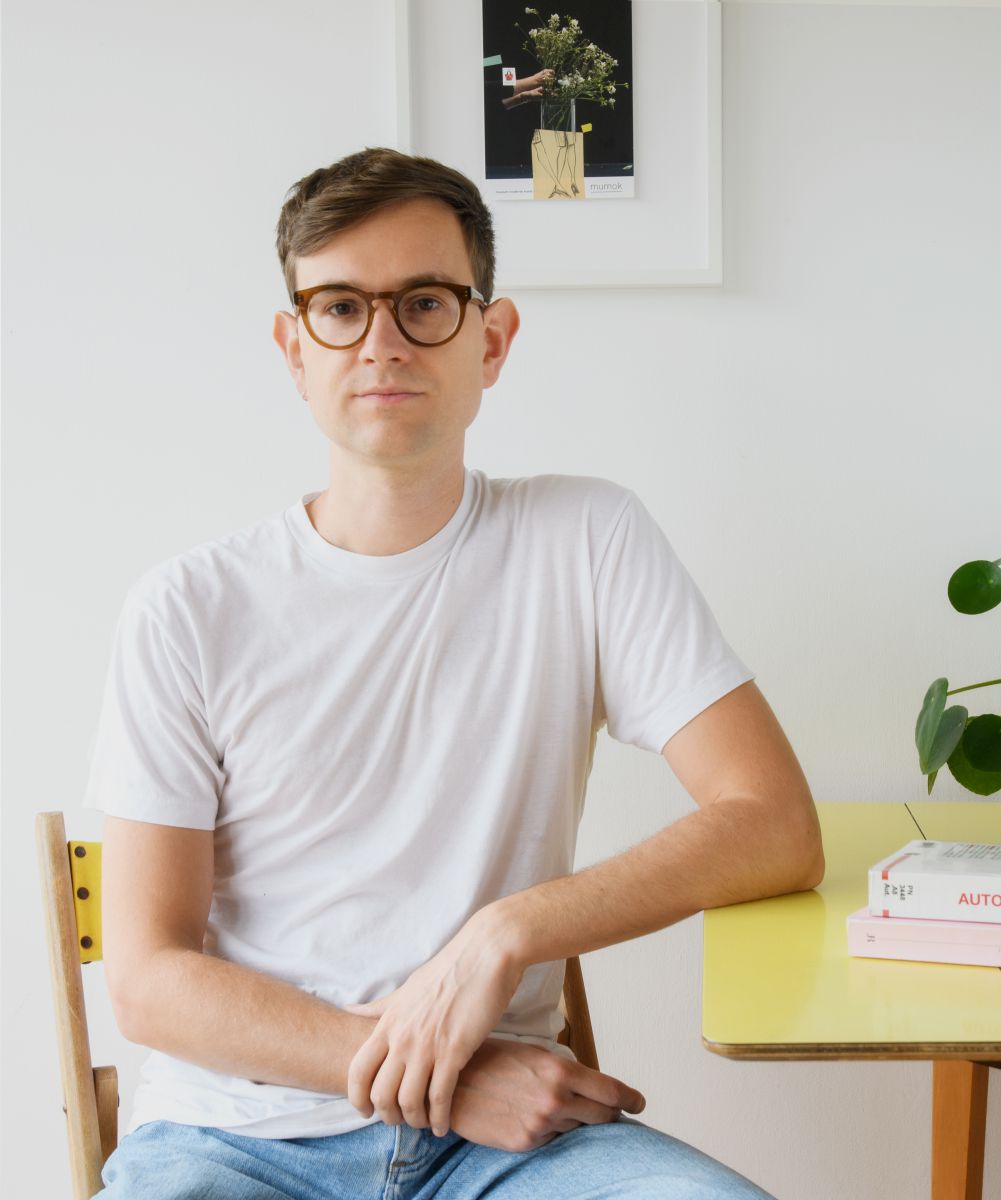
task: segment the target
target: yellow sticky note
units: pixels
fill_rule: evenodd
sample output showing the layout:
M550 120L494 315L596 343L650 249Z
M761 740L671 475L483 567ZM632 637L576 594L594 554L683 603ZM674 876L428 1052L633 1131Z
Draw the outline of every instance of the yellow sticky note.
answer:
M585 123L587 124L582 124L580 128L581 132L586 133L591 131L592 127L591 123Z

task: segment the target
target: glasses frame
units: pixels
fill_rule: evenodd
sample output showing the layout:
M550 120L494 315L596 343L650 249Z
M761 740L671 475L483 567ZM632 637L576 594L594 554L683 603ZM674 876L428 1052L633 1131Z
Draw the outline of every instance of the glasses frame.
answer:
M325 348L337 350L353 348L363 342L370 332L375 313L374 300L387 299L395 323L402 336L412 344L423 347L435 347L443 345L452 340L461 330L469 302L478 303L484 311L488 306L483 295L475 287L434 280L416 281L393 292L368 292L355 287L323 284L294 292L292 297L297 315L301 316L308 332L314 341ZM453 293L460 303L459 319L455 329L447 338L437 342L422 342L410 335L403 327L398 310L398 303L404 295L414 290L430 286L443 288ZM335 290L339 292L349 292L364 299L367 307L367 320L363 333L351 343L339 346L325 342L317 335L310 322L308 314L309 302L314 295L324 290Z

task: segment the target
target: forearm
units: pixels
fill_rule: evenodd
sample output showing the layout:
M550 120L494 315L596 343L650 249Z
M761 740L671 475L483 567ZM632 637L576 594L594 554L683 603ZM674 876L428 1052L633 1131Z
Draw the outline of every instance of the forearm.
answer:
M128 1002L116 1013L124 1034L130 1040L218 1072L252 1080L335 1094L347 1093L347 1070L354 1054L373 1029L373 1019L345 1012L282 980L186 948L161 949L144 962L130 986Z
M704 806L619 855L574 874L543 883L499 900L483 911L486 923L515 959L526 966L573 956L661 929L705 909L815 887L823 877L823 853L815 820L796 830L763 814L762 806L755 800L734 799Z

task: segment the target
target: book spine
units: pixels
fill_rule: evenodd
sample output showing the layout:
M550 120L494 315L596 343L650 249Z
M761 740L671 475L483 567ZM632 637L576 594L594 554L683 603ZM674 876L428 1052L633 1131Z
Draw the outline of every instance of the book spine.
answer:
M886 869L872 868L869 873L869 910L873 915L895 917L914 917L923 919L960 920L1001 924L1001 882L996 875L948 875L908 871L904 865L896 868L891 863Z
M848 935L849 951L852 956L894 959L901 960L1001 967L1001 944L974 944L952 943L945 940L924 942L894 938L892 931L875 930L871 925L849 923Z

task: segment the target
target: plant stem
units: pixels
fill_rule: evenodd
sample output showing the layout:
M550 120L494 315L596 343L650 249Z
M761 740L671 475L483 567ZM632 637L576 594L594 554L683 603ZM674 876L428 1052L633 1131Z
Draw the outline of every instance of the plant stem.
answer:
M981 683L967 686L947 691L946 695L951 696L969 690L973 690L977 688L994 685L1001 684L1001 679L997 679Z

